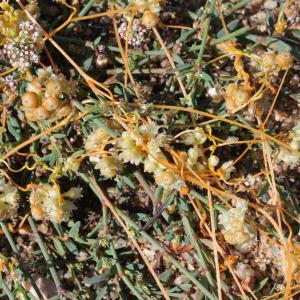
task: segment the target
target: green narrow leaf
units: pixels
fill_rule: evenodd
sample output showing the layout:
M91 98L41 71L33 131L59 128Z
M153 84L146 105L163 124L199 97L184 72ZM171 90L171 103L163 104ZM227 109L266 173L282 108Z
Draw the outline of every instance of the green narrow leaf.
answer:
M112 273L111 272L107 272L100 275L97 275L93 277L89 278L87 278L84 280L83 281L84 284L89 286L94 285L98 283L102 282L109 279L112 275Z
M68 241L68 240L64 242L66 246L71 253L75 255L79 255L79 252L77 246L72 241Z
M17 121L14 117L10 116L8 116L7 119L7 128L9 132L10 133L14 136L17 141L19 141L21 138L21 130L19 125Z
M173 270L171 269L167 269L159 275L159 279L164 283L167 283L170 279L173 274Z
M77 234L78 235L81 224L81 222L79 221L75 223L69 231L69 236L74 238Z
M58 254L62 257L65 257L65 253L66 254L63 246L60 240L56 239L57 238L53 238L53 242Z

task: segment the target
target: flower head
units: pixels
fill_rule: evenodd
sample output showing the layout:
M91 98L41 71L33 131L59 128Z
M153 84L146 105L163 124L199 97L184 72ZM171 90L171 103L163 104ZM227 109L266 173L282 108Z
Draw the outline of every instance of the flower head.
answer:
M174 189L178 190L178 191L182 188L186 186L185 182L183 181L179 175L169 170L161 169L159 169L155 171L154 175L155 183L156 181L157 185L162 186L165 190L169 190L170 191Z
M13 218L17 213L17 211L19 204L19 198L20 198L19 194L17 190L14 186L9 183L8 183L4 180L6 179L0 178L0 220L4 220L9 218Z
M197 145L205 143L205 142L207 139L207 137L203 129L198 127L196 127L195 130L186 133L182 135L182 142L187 145Z
M128 24L127 20L124 20L121 24L119 28L119 32L120 36L123 40L127 40L128 44L135 48L148 48L144 46L149 42L149 36L151 32L143 27L140 19L134 19L131 29L127 37L128 25Z
M110 136L101 128L96 128L86 139L84 145L85 145L85 149L89 151L94 150L106 139Z
M138 132L136 135L126 131L124 131L118 143L120 147L122 152L121 151L120 158L125 162L130 162L133 164L137 165L141 163L145 158L147 156L146 152L142 149L142 138Z
M40 188L32 192L30 196L31 211L34 218L38 220L41 220L45 218L49 219L52 222L60 223L60 222L68 220L72 212L76 207L72 201L81 198L81 189L77 188L72 188L62 195L59 190L54 186L47 184L40 186Z
M97 164L96 162L95 169L99 169L102 175L106 177L114 177L118 174L116 173L121 170L122 166L122 165L119 159L116 155L111 155L113 156L104 156L98 160Z
M37 64L39 61L39 54L44 44L43 39L42 32L39 26L27 19L23 11L15 9L7 3L2 2L1 5L3 12L0 16L0 32L1 38L0 45L2 46L0 49L0 59L10 63L13 66L22 69L29 67L33 64Z
M253 228L249 225L245 223L245 217L247 210L247 205L246 201L238 201L236 208L231 208L227 211L223 213L219 216L219 222L223 227L222 232L226 241L231 244L235 245L244 244L250 240L254 237Z

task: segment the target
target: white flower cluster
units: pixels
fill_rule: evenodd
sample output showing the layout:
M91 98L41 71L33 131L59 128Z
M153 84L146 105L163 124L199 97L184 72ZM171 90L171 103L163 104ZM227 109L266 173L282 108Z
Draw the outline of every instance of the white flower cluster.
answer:
M203 129L199 127L196 127L193 131L185 133L182 137L182 142L187 145L196 145L203 144L207 139L207 135Z
M0 60L8 62L13 66L22 69L29 67L33 64L39 63L39 53L41 50L43 43L42 35L41 31L37 25L29 21L23 21L18 24L18 35L14 38L4 44L0 50Z
M42 43L42 33L38 25L33 23L30 21L24 21L20 23L19 22L19 27L20 31L17 40L21 43L30 43L28 42L37 43Z
M206 163L204 160L204 154L201 150L199 146L205 143L207 139L207 135L202 128L196 127L194 130L186 133L181 137L183 143L187 145L191 145L192 147L188 149L187 154L187 166L191 168L197 172L203 172L208 169ZM231 176L231 173L236 169L233 165L233 161L232 160L225 162L221 165L217 172L224 180L228 180ZM211 155L208 160L208 166L213 168L217 166L220 161L219 157L215 155Z
M8 75L4 77L1 77L0 80L0 85L1 87L4 91L15 92L17 91L17 87L18 83L17 80L14 79L12 75Z
M97 161L95 165L95 169L99 169L102 175L106 177L115 177L117 174L122 168L122 164L118 156L114 155L107 156L103 156Z
M91 134L89 134L85 141L84 145L86 150L89 151L91 151L96 150L99 145L109 137L109 135L101 128L96 128L98 129L94 129Z
M130 132L124 131L118 143L121 149L121 152L119 156L124 162L129 162L133 164L138 165L143 163L145 172L153 173L155 181L158 185L162 186L167 190L177 189L178 190L185 186L185 184L178 174L167 169L166 166L161 163L161 161L167 161L165 156L160 148L167 145L167 136L162 133L158 133L158 127L153 123L145 125L142 125L138 128Z
M255 234L255 230L249 225L245 223L245 216L248 208L246 201L236 201L236 208L231 208L227 211L219 215L219 223L223 226L222 233L225 239L229 244L236 245L244 244L254 238Z
M0 51L0 60L8 61L12 66L21 68L22 69L29 67L34 63L37 64L39 61L39 55L36 47L34 44L24 43L18 43L14 41L8 44L5 44L1 50Z
M124 40L128 40L128 44L134 47L135 48L141 48L142 46L147 44L150 31L142 26L141 20L139 19L134 19L132 26L127 38L128 21L126 20L122 22L118 30L121 38Z
M54 186L48 184L44 184L38 189L33 191L30 196L31 212L33 217L38 220L48 219L52 222L58 223L68 220L72 211L76 209L76 207L73 200L78 200L81 196L81 188L75 187L72 188L65 193L61 194L59 190Z
M185 133L181 138L183 143L186 145L193 146L187 150L187 166L198 172L204 171L206 168L203 163L204 162L200 162L200 159L204 157L204 153L200 150L199 145L202 145L207 139L206 135L203 129L198 127L193 130L193 131Z
M298 156L292 153L285 149L281 149L277 158L280 161L286 166L288 167L288 166L292 168L295 167L300 164L300 156ZM290 147L295 150L300 151L300 121L298 121L297 125L294 127L290 134L291 139L290 143Z
M255 260L256 263L261 271L266 271L267 267L270 266L277 269L281 275L285 276L289 271L289 274L295 274L300 268L299 259L291 247L288 257L284 248L276 241L266 235L260 235L260 241L259 246Z
M90 161L95 165L95 169L99 169L102 175L106 177L115 177L122 168L122 164L120 160L117 155L113 153L110 155L104 155L96 153L90 156ZM109 136L103 129L97 128L89 135L85 141L85 150L92 152L97 152L97 150L101 145Z
M0 220L4 220L9 218L13 218L17 214L17 210L19 205L19 194L16 188L11 184L6 182L4 178L0 178Z
M57 91L58 97L62 99L63 93L69 96L72 96L76 94L77 90L77 85L76 81L67 79L64 74L60 73L57 75L54 73L51 66L49 66L45 68L40 68L36 70L36 74L37 76L33 81L33 82L27 84L26 91L33 92L37 94L43 94L43 92L45 96L49 96L49 92L46 87L45 92L44 91L43 86L46 86L49 81L56 80L59 82L59 87L57 87Z

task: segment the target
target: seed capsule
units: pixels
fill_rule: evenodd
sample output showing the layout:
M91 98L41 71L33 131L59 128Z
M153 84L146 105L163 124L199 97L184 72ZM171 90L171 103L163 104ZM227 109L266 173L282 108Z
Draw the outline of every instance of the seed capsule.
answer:
M60 103L60 100L57 98L53 96L47 96L49 97L44 97L42 100L42 106L48 111L52 111L57 109Z
M69 104L67 104L63 106L58 110L57 115L59 118L64 117L71 113L72 111L72 106Z
M248 101L249 101L251 97L251 93L243 88L243 87L238 86L235 84L229 84L226 88L224 97L226 101L226 106L229 111L235 110L236 109L240 107Z
M276 55L272 53L267 53L263 55L262 59L262 63L263 69L268 70L274 68L275 65Z
M46 86L46 91L49 95L54 96L58 96L62 93L63 89L62 83L59 80L55 79L51 79L53 80L49 80Z
M35 87L36 89L41 90L42 90L42 85L39 79L37 78L33 78L31 81L31 85Z
M151 28L155 27L160 23L160 19L159 18L155 13L148 11L146 11L143 15L142 19L142 23L145 27L150 29Z
M25 116L28 121L37 121L36 115L36 111L35 113L36 109L34 108L32 109L26 110L25 112Z
M237 88L237 85L233 83L231 84L230 84L226 87L226 91L225 91L227 96L232 96L235 92Z
M39 14L40 10L37 4L29 4L25 6L27 12L28 10L29 14L30 14L34 16L34 15L38 15Z
M285 70L293 66L293 57L290 53L286 52L280 52L282 53L278 53L276 57L276 63L278 67L284 70Z
M52 222L54 222L59 223L63 221L64 217L64 211L60 208L56 208L58 209L53 210L51 213L50 217Z
M236 91L234 96L235 102L238 108L239 107L245 103L250 100L251 96L250 92L240 87L236 90Z
M36 108L38 105L38 95L36 93L32 92L25 92L22 97L21 99L22 103L23 106L27 108Z
M48 118L49 118L50 114L43 106L40 106L35 109L36 118L37 120L42 121Z
M37 205L32 205L31 208L31 213L34 219L38 220L42 220L45 216L45 213L41 206Z

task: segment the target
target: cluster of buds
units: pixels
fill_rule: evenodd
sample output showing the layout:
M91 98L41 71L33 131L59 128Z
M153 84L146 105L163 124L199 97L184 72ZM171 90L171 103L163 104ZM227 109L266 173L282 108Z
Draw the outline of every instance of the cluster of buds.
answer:
M224 96L226 103L227 110L231 112L237 109L238 109L250 100L252 96L250 91L241 86L236 83L232 83L227 86L225 92Z
M12 104L14 99L16 99L17 95L17 90L18 84L17 80L14 79L14 76L10 75L6 75L8 76L2 77L0 79L0 84L1 98L2 104L6 105L10 105Z
M293 56L288 52L281 52L276 55L275 53L265 53L262 57L261 64L264 71L275 71L277 72L281 70L285 70L291 68L293 65Z
M294 154L285 149L282 148L279 153L277 159L283 163L284 165L289 166L292 168L295 167L300 164L300 159L299 155ZM300 151L300 121L298 121L297 125L291 130L290 135L291 140L290 141L290 146L293 150Z
M152 122L147 124L143 124L138 127L130 127L117 138L117 142L111 141L109 136L102 128L97 128L89 135L85 141L86 154L97 170L98 168L103 176L111 178L116 176L123 168L123 164L130 163L137 166L142 165L145 172L152 173L154 180L157 185L162 186L167 190L175 189L181 191L187 186L179 174L170 168L168 159L164 152L170 146L168 136L164 133L159 133L159 127ZM219 164L219 158L215 155L211 155L207 162L201 145L207 140L207 135L202 128L197 128L181 135L181 139L182 143L190 147L186 153L182 152L180 154L184 161L184 165L192 172L203 173L215 167ZM231 161L226 161L215 172L224 180L228 180L235 169ZM77 170L79 166L79 160L75 157L69 157L68 166L72 159L72 167L68 169ZM117 146L112 152L112 147L108 152L106 148L109 143ZM119 152L118 156L115 151Z
M21 97L22 103L22 108L25 112L26 119L29 121L43 121L45 120L54 121L71 113L72 109L68 98L75 94L76 90L75 82L66 79L63 74L55 75L50 67L46 69L39 69L37 72L38 77L33 77L27 86L26 91Z
M34 44L26 43L18 43L14 41L10 43L3 45L3 47L0 51L0 60L9 62L12 66L17 67L21 69L24 69L30 67L33 63L35 64L39 63L39 52Z
M226 241L230 244L234 245L238 245L243 244L248 242L255 237L255 230L249 225L245 223L245 216L248 208L246 201L239 201L236 203L236 207L230 209L219 216L219 223L223 226L222 233Z
M179 175L167 168L163 162L168 162L162 150L162 147L167 145L167 136L163 133L158 133L159 127L152 123L148 124L144 124L137 128L130 131L131 132L124 131L118 143L121 150L119 157L125 162L130 162L136 165L143 164L145 172L153 173L154 179L159 186L163 186L166 190L170 190L174 189L179 190L186 185Z
M0 86L1 90L5 92L7 94L12 93L10 92L16 93L17 91L17 86L18 86L17 82L12 75L8 75L4 77L1 77L0 80Z
M207 140L207 136L203 129L198 127L191 132L188 132L181 136L182 141L185 145L192 146L192 147L188 149L187 154L187 166L197 172L202 172L206 170L203 151L201 150L199 146L203 144Z
M146 46L149 41L149 39L150 31L142 26L142 23L140 19L134 19L132 23L132 25L129 32L127 34L128 28L128 21L124 20L121 24L119 28L119 32L120 36L123 40L127 40L128 44L135 48L141 48L145 50L146 50Z
M33 64L37 64L39 61L39 54L44 44L41 30L38 25L26 19L26 15L22 11L13 9L8 3L2 2L0 7L4 11L0 16L0 33L1 37L0 44L2 47L0 49L0 60L8 62L13 66L22 69L28 68Z
M135 5L144 6L138 10L141 12L145 12L143 11L147 10L153 13L158 14L161 12L162 8L166 3L166 1L165 0L155 1L157 2L151 1L154 3L149 3L150 1L146 0L130 0L130 4Z
M87 139L85 141L85 150L89 153L89 157L90 161L94 164L96 170L98 168L103 176L111 178L116 176L118 172L122 170L122 163L116 154L113 153L109 155L105 153L106 154L99 154L99 150L101 153L101 147L104 142L109 139L109 135L101 128L95 128L92 133L88 135Z
M196 127L193 131L185 133L181 137L182 141L185 145L192 146L192 147L188 149L187 153L186 162L187 167L191 168L194 172L201 173L205 172L209 169L213 169L219 165L220 161L219 156L212 154L206 162L205 156L201 147L207 140L207 135L202 128ZM227 161L222 164L220 168L218 168L216 172L222 179L226 180L230 179L232 172L236 169L233 165L233 161Z
M0 178L0 221L15 217L17 215L17 211L19 204L19 199L20 197L18 192L16 188L11 184L6 182L4 178Z
M52 186L47 184L41 186L37 189L33 191L30 196L30 200L31 210L32 216L37 220L49 219L52 222L59 223L63 221L67 221L71 215L72 211L76 209L76 207L73 202L81 197L81 188L77 188L73 187L65 193L62 194L56 186Z

